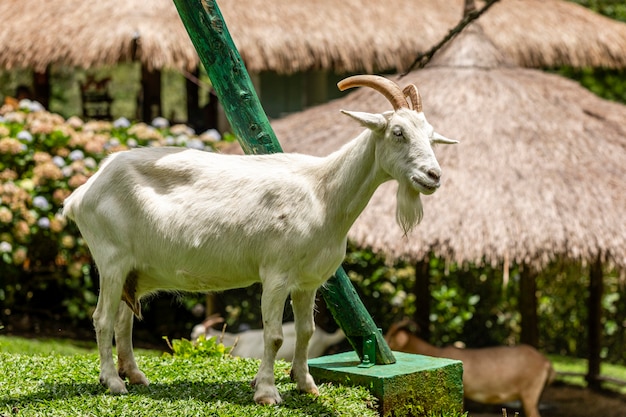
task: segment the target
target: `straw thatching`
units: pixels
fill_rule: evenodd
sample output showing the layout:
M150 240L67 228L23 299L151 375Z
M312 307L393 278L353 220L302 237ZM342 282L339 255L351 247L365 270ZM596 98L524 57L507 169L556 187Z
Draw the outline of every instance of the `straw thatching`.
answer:
M88 68L135 60L140 61L150 69L167 67L191 69L198 65L197 54L171 0L134 1L130 0L118 1L50 0L1 0L0 5L0 15L4 19L0 29L0 66L10 69L17 67L31 67L41 72L50 64L60 64Z
M362 0L270 0L219 0L219 4L230 31L250 72L273 71L284 73L320 69L342 72L370 72L396 69L403 72L416 56L440 40L461 19L464 0L388 0L381 2ZM94 2L82 0L1 0L0 5L0 68L32 67L41 72L47 65L56 63L87 68L131 60L141 61L148 69L172 68L189 69L197 67L198 58L178 15L172 0L113 0ZM570 2L559 0L502 0L482 17L487 36L522 66L554 66L558 65L626 67L626 25L601 16Z
M458 262L497 263L508 261L540 268L556 258L574 261L603 260L624 269L626 265L626 195L624 188L626 169L626 106L601 99L569 80L535 70L517 68L507 61L476 28L456 39L427 69L411 73L400 81L401 85L415 83L421 91L426 117L439 133L461 140L459 145L439 147L435 150L443 170L442 188L432 195L424 197L424 221L406 238L395 222L395 183L386 183L377 192L348 236L359 245L369 247L392 258L422 259L430 253ZM390 104L378 93L362 88L340 99L276 121L272 124L285 150L322 155L337 149L362 129L350 119L338 113L340 109L376 112L390 110Z

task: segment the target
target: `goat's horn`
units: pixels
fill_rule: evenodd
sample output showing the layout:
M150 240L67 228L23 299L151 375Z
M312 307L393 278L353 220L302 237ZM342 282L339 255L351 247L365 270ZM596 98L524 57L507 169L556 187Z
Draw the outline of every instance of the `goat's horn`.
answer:
M382 76L370 75L355 75L342 80L337 85L339 90L343 91L347 89L360 86L364 86L372 88L384 95L390 102L396 110L400 108L407 108L409 107L404 94L398 85L394 82Z
M421 97L417 88L414 84L411 84L406 86L403 90L404 96L409 96L414 110L418 112L422 112L422 102Z
M205 319L202 324L206 327L211 327L215 324L224 322L224 318L220 317L219 313L210 316Z

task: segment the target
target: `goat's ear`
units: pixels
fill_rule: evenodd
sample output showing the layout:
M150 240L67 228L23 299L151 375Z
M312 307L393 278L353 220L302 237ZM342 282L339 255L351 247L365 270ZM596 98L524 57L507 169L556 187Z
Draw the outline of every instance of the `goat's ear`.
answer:
M387 125L387 118L383 115L379 114L375 114L363 112L356 112L341 110L342 113L347 115L359 122L363 126L375 131L380 131L385 129Z
M447 138L435 132L434 131L432 138L432 143L437 144L455 144L460 142L457 140Z

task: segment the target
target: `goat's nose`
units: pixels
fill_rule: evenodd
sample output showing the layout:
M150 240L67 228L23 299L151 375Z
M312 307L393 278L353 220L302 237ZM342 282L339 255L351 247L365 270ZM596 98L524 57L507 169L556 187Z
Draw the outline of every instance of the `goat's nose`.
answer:
M441 169L437 168L430 168L427 172L428 177L435 182L439 182L439 181L441 177Z

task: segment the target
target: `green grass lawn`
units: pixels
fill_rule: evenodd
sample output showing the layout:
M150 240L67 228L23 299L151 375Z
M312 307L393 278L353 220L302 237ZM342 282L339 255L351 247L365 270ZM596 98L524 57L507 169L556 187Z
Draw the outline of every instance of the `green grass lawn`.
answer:
M319 397L298 393L289 377L289 363L277 362L275 373L278 388L284 400L280 406L259 406L254 403L250 381L255 377L259 361L236 358L185 358L166 356L150 351L140 351L137 355L139 366L152 382L150 386L129 386L129 395L110 395L98 382L98 359L93 346L75 346L68 342L50 341L33 341L12 337L0 337L0 416L69 416L130 416L134 417L171 416L376 416L375 399L365 388L336 386L321 383Z
M66 340L34 340L15 337L0 336L0 416L130 416L134 417L171 416L376 416L375 400L365 388L336 386L328 384L320 384L320 394L317 398L297 392L288 375L290 364L278 361L275 373L278 388L285 402L278 406L258 406L252 401L253 391L249 384L258 369L258 361L238 358L186 358L163 356L160 352L136 349L139 365L153 383L149 386L129 386L130 395L120 396L111 395L97 382L99 370L95 343ZM586 373L586 360L551 355L550 359L557 371ZM603 375L626 380L626 367L604 364L602 368ZM558 380L575 385L584 385L584 377L559 377ZM607 385L611 389L626 394L626 388Z
M587 371L587 360L583 359L573 358L555 355L549 355L549 359L552 361L554 369L558 372L578 373L582 376L561 376L557 375L557 380L571 385L582 386L586 386L585 377L583 376ZM603 363L601 366L601 375L607 377L615 378L626 382L626 367L618 365ZM626 394L626 386L619 386L609 383L604 383L602 387L622 394Z

